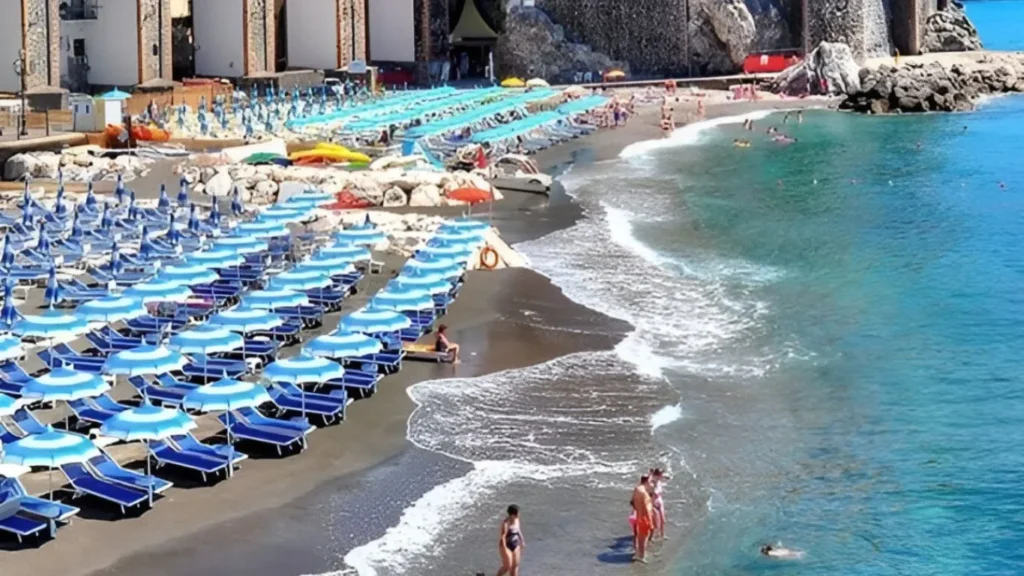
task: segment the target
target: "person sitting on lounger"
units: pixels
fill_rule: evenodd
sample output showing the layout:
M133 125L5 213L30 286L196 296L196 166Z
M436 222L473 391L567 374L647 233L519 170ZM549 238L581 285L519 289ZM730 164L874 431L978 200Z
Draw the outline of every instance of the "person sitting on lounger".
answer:
M459 362L459 345L450 341L447 337L446 333L447 329L447 325L441 324L437 330L435 345L435 349L437 352L447 354L453 364Z

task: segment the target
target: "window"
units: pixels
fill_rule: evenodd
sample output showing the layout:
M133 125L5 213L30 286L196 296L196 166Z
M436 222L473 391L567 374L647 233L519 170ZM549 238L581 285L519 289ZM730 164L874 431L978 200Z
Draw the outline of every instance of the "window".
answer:
M81 57L85 56L85 42L84 38L78 38L73 40L72 55L75 57Z

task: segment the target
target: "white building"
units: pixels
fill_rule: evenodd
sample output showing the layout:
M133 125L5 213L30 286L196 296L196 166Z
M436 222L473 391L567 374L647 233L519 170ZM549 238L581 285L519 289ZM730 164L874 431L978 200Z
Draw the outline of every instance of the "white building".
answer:
M367 61L367 12L383 9L394 18L402 18L401 10L395 11L395 4L408 4L410 16L412 0L288 0L286 4L287 14L287 51L289 68L333 70L344 68L350 61ZM410 26L409 33L411 38L412 30Z
M274 1L257 2L253 0L192 0L193 35L195 47L195 71L198 76L237 78L259 75L275 71L275 30Z
M415 38L415 17L413 0L372 0L369 7L369 31L370 49L369 58L375 62L386 62L409 63L416 61Z

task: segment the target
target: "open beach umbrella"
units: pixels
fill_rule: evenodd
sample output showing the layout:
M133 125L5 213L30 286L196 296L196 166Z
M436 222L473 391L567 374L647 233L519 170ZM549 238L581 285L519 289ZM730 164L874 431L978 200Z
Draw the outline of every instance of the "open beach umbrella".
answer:
M339 364L321 357L310 356L302 354L297 357L279 360L268 365L264 368L262 376L271 382L285 382L300 386L309 383L319 383L344 378L344 368ZM305 418L305 394L302 394L302 417Z
M226 236L216 240L211 249L216 251L223 250L240 254L254 253L264 251L268 249L267 241L250 236Z
M264 210L257 216L256 221L265 222L282 223L290 223L299 222L308 217L311 210L307 208L296 208L280 206L271 207Z
M268 288L275 290L290 290L301 291L327 288L333 283L330 277L324 270L310 269L294 269L289 271L283 272L271 278L268 283Z
M370 260L372 256L370 250L364 246L349 244L337 244L337 245L326 247L319 250L312 258L313 260L336 258L341 258L346 259L351 262L357 262Z
M270 289L266 290L257 290L244 295L241 303L247 308L272 311L279 308L309 305L309 299L307 295L298 291L283 289Z
M98 396L110 390L110 384L99 375L74 370L69 368L59 367L45 374L30 379L23 388L22 393L23 397L30 399L35 399L45 402L68 402ZM65 426L67 426L69 408L65 414Z
M0 393L0 417L13 415L22 406L23 402L9 396Z
M511 77L507 78L501 82L501 86L507 88L521 88L526 86L526 84L521 78Z
M193 390L186 395L182 404L183 408L203 412L222 411L226 413L227 423L226 427L228 444L233 449L231 426L231 411L246 408L255 408L272 400L264 387L250 382L226 379L222 379L210 384L202 386ZM233 462L233 454L229 452L228 462ZM232 466L228 466L228 474L232 474Z
M338 332L351 332L367 334L392 333L411 327L411 320L403 314L389 310L379 310L371 308L364 308L341 318L338 325Z
M421 260L453 260L459 263L466 263L472 256L474 250L467 246L430 246L429 244L416 252L416 259Z
M367 228L359 229L351 228L339 231L335 235L335 239L339 245L373 246L387 240L387 236L383 231L373 228Z
M430 274L441 275L445 278L451 280L460 277L464 272L464 266L456 261L450 259L432 260L426 261L417 259L413 259L406 262L401 272L402 275L413 276L420 274Z
M394 286L398 292L399 291L411 288L423 290L432 295L448 293L452 288L452 284L443 275L430 273L425 273L422 275L399 275L388 283L388 287Z
M244 257L235 251L227 250L210 250L195 253L188 255L185 260L186 264L191 265L201 266L209 268L226 268L241 265L245 261Z
M356 358L380 352L382 348L381 341L361 333L343 332L319 336L307 342L303 349L304 353L316 356L339 359Z
M103 371L108 374L128 376L141 376L159 374L180 370L188 363L188 359L180 353L161 345L143 345L132 349L120 351L108 357L103 367Z
M485 202L490 202L494 200L493 194L488 190L475 187L465 187L445 192L445 197L470 204L477 204Z
M196 427L196 423L185 413L177 409L172 409L143 404L142 406L124 411L109 418L100 426L99 435L118 439L126 442L141 441L145 442L148 448L150 441L159 441L175 436L184 435ZM146 474L151 478L151 458L146 457ZM153 487L151 483L148 487L149 505L153 504Z
M311 271L332 276L355 273L357 271L349 259L337 257L331 258L323 257L325 258L312 258L304 261L298 264L293 268L293 272L306 272Z
M138 299L126 296L108 296L99 299L87 301L78 306L74 313L88 322L99 322L108 323L137 318L146 314L146 310L142 302Z
M201 325L191 330L178 333L171 336L167 344L168 348L186 354L209 354L230 352L244 347L244 339L238 334L222 327Z
M22 337L49 338L61 338L77 336L88 331L87 321L79 317L63 313L50 309L39 315L26 315L12 325L12 333Z
M403 291L392 291L385 289L374 296L370 302L370 306L380 310L411 311L419 311L432 310L435 306L432 298L427 292L415 289Z
M196 264L189 264L182 266L168 266L160 270L153 282L168 284L174 284L180 286L190 286L202 284L209 284L217 281L220 277L216 272L209 268Z
M268 238L286 236L291 233L287 227L281 222L269 221L254 221L250 222L243 222L238 225L235 230L235 234L243 236L247 236L255 238Z
M26 354L20 339L9 335L0 335L0 362L4 362L21 358Z
M183 302L194 296L188 287L172 281L167 281L155 279L148 282L135 285L125 290L124 295L127 297L139 300L144 303L157 302Z
M26 436L20 440L4 445L0 460L5 463L30 467L47 467L50 472L50 500L53 496L52 473L53 468L66 464L81 463L99 455L99 449L86 437L78 434L56 431L49 427L45 433Z
M264 310L254 309L242 309L237 308L221 312L213 316L207 321L210 326L218 326L231 331L245 334L250 332L271 330L283 324L283 320L280 316Z
M457 232L445 231L439 231L432 236L428 241L428 245L435 246L446 246L465 247L474 249L479 247L486 242L479 231L461 231Z
M475 232L482 233L486 231L491 227L488 223L468 218L458 218L443 222L438 228L437 232Z

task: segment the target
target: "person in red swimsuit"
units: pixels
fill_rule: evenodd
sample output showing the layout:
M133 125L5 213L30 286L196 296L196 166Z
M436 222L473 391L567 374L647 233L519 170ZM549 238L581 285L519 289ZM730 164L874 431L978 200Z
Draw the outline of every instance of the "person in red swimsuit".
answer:
M632 505L637 514L636 525L636 547L634 561L646 563L646 550L648 541L654 526L652 501L648 486L650 479L648 475L643 475L639 483L634 489L632 500Z

